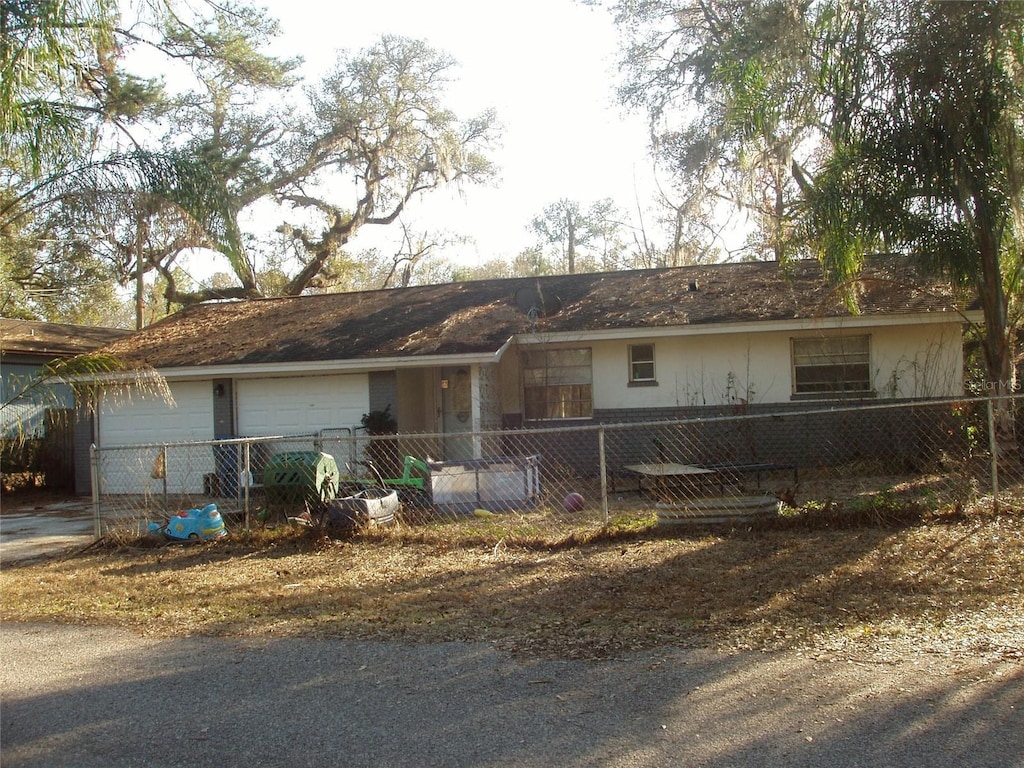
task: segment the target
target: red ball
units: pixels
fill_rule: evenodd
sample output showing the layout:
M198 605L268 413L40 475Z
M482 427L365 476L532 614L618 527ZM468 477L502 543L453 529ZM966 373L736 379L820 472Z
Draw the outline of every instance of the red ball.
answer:
M576 492L570 492L565 498L563 503L566 511L575 512L580 511L584 508L585 502L584 497L580 494Z

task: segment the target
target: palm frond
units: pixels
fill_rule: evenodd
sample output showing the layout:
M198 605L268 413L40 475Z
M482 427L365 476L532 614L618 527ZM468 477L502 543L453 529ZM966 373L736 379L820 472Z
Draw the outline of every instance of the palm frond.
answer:
M101 403L130 403L133 397L157 398L169 404L174 402L165 378L151 368L130 366L111 355L101 352L85 354L65 359L57 359L41 367L38 372L20 381L8 382L13 393L0 404L0 418L6 427L4 439L19 443L31 436L28 421L36 410L65 410L70 405L65 394L71 392L75 406L81 413L92 414Z

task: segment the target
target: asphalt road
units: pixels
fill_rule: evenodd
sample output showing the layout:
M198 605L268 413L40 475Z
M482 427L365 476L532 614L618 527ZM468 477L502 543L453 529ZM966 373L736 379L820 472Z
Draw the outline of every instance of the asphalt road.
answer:
M1024 766L1024 665L998 660L955 661L928 654L895 662L781 654L720 654L707 651L671 649L602 662L518 661L484 644L411 645L310 639L145 638L117 629L5 624L0 629L0 763L6 768L117 767L436 766L932 766Z

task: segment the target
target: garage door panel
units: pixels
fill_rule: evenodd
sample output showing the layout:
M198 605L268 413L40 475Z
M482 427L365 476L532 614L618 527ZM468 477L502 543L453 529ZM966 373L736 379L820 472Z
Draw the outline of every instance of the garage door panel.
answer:
M104 447L144 444L209 440L213 438L213 400L209 382L181 382L169 384L174 403L170 404L159 398L134 396L131 401L113 401L105 399L98 417L99 444Z
M213 440L213 402L210 382L179 382L169 384L174 403L170 404L156 397L134 396L131 401L104 400L98 415L98 445L104 449L101 453L101 489L104 494L143 494L162 497L165 485L169 493L199 494L203 488L203 475L213 470L213 455L209 446L172 446L158 465L164 444L188 443ZM147 446L132 449L126 446Z
M368 378L365 374L249 380L238 380L236 384L238 433L245 436L310 434L331 428L352 428L358 425L362 416L369 408Z
M102 454L102 493L162 495L165 482L169 493L202 494L204 475L216 472L213 451L210 445L175 446L168 450L163 477L156 476L153 465L162 444L210 441L214 439L214 408L211 381L170 383L174 406L154 397L136 397L130 402L105 402L98 416L98 445L113 449ZM249 380L235 380L237 434L249 436L314 434L324 429L353 429L369 409L369 388L367 375L336 375L329 376ZM117 446L150 446L130 451L119 451Z

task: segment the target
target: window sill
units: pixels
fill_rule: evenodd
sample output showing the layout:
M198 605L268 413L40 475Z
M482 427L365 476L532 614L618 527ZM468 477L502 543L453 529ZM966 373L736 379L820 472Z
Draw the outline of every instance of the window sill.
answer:
M658 387L658 380L634 380L627 382L627 387Z
M533 424L537 425L542 424L549 425L553 423L564 422L574 422L593 421L594 417L592 416L566 417L538 418L524 418L523 423L526 424Z
M848 392L827 392L795 394L791 395L791 401L810 401L833 400L856 400L877 399L877 393L872 390L870 391Z

